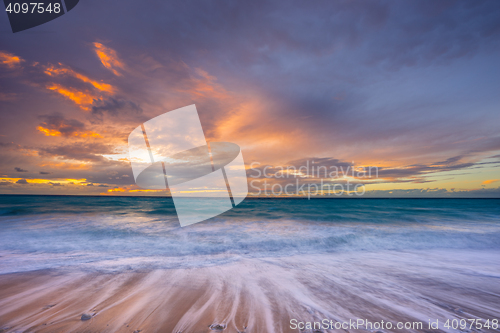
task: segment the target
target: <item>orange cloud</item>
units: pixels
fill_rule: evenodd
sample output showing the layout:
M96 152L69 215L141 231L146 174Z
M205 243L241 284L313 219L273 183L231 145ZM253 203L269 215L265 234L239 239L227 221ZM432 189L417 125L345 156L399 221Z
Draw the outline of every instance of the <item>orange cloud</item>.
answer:
M94 44L96 54L99 58L104 66L118 76L122 75L114 68L119 68L124 69L124 64L118 57L115 50L107 47L100 43L96 42Z
M142 189L137 189L125 188L117 187L119 188L108 189L107 192L100 193L100 195L113 195L113 193L117 192L121 193L125 192L128 193L132 193L151 192L166 192L166 190L162 190Z
M20 63L24 60L19 57L7 52L0 51L0 64L4 65L10 68L14 68L20 65Z
M57 130L49 129L45 128L41 126L39 126L36 128L47 136L61 136L61 132Z
M64 64L59 63L60 68L52 65L44 67L44 73L51 77L64 76L68 77L69 76L91 85L88 89L79 89L56 83L49 83L47 89L55 91L67 98L71 100L81 108L84 110L89 110L94 101L102 99L104 94L113 94L116 92L116 88L109 84L94 80L63 65Z
M135 190L130 190L127 192L163 192L166 190L162 190L146 189L137 189Z
M103 137L99 134L95 132L91 131L83 131L79 132L75 132L71 134L71 136L85 138L93 137L96 138L101 138ZM37 129L41 132L45 134L47 136L61 136L62 134L61 132L55 129L51 129L45 128L41 126L38 126Z
M24 184L48 184L53 182L54 180L48 179L36 179L14 178L0 178L0 181L4 181L8 182L15 183L21 180L25 180ZM56 181L63 184L74 184L87 183L86 179L57 179L54 181Z
M53 66L45 67L45 73L50 76L67 75L74 77L84 82L89 83L93 86L100 91L106 92L111 94L115 92L115 88L109 84L104 83L93 80L82 74L78 73L71 69L65 67L57 68ZM60 62L59 64L61 67L62 65Z
M64 181L69 183L80 184L85 183L85 184L87 183L87 179L65 179Z
M126 192L127 190L126 188L122 188L118 187L119 188L108 189L107 192Z
M481 185L486 185L494 183L500 181L500 179L494 179L490 180L487 180L482 182Z
M90 106L91 106L94 100L100 99L100 97L96 96L84 91L80 91L76 89L72 88L66 88L61 85L53 83L47 86L47 89L55 91L67 98L71 100L81 108L84 110L90 110Z
M85 138L92 137L97 138L101 138L103 137L99 134L95 132L90 131L86 131L84 132L76 133L73 135L78 137Z
M81 163L73 163L65 162L55 163L49 162L47 163L39 164L40 167L43 167L57 169L78 170L87 170L92 168L91 164Z
M85 83L89 84L88 88L75 88L65 83L51 81L45 84L46 89L54 91L71 100L84 110L90 110L90 106L93 104L94 100L102 100L105 95L111 95L116 93L117 88L107 83L97 81L92 79L87 76L77 72L61 63L58 63L59 66L50 65L44 66L35 61L31 66L38 71L42 69L45 75L55 79L62 76L64 78L70 77L75 78ZM12 69L17 67L25 60L8 52L0 51L0 64ZM11 101L17 97L13 94L4 93L0 92L0 100L5 101ZM48 135L57 136L58 134L54 132L44 132ZM110 60L110 63L121 66L120 62L114 62Z

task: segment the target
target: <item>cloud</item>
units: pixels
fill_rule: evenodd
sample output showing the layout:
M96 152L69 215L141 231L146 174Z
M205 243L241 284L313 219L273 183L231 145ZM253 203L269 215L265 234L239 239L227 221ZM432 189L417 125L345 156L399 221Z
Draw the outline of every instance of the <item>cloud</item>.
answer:
M89 110L94 101L99 99L99 96L87 91L81 91L75 88L65 87L59 84L51 83L46 86L47 89L54 91L58 93L68 99L72 101L83 109L85 110Z
M43 175L47 175L52 173L48 172L40 171L39 174Z
M107 96L115 94L117 90L116 88L109 84L92 79L87 76L76 71L69 67L59 63L58 66L51 65L45 66L35 66L36 68L40 67L48 77L46 78L49 82L45 84L46 89L54 91L77 104L82 110L90 110L90 107L93 103Z
M433 163L432 166L447 165L453 164L457 162L463 158L463 156L453 156L455 157L451 157L444 161Z
M102 120L103 115L106 114L110 115L114 117L120 116L121 117L127 117L132 116L139 119L137 121L144 121L148 119L143 116L143 110L135 103L131 101L124 100L112 98L98 101L92 106L92 114L98 118Z
M398 178L417 177L422 176L433 173L458 170L465 169L475 166L477 164L470 162L472 163L463 163L451 165L443 165L439 164L423 165L424 164L416 165L410 165L405 167L387 168L383 167L379 167L378 171L379 177L384 178Z
M128 191L128 188L121 188L120 187L116 188L108 189L107 192L124 192Z
M312 157L295 160L279 165L268 165L254 164L252 168L247 169L247 176L254 178L272 178L278 181L282 178L298 177L303 178L309 178L311 181L321 179L350 177L351 178L364 180L369 179L378 179L379 183L409 182L418 183L424 183L434 181L425 179L426 176L451 171L466 169L481 166L483 163L456 163L462 158L454 157L450 158L443 162L430 163L427 165L423 164L394 167L385 167L366 164L359 164L330 157Z
M53 76L63 76L61 77L68 76L73 77L83 82L91 84L94 88L100 91L112 94L117 90L112 85L90 79L90 78L82 74L75 71L74 70L59 63L59 67L52 66L46 66L44 71L46 75Z
M118 76L122 76L116 69L124 69L124 65L122 61L118 57L115 50L109 48L98 42L94 42L95 52L104 66L114 74Z
M21 184L25 185L23 184L28 184L28 183L26 179L19 179L20 180L16 181L17 184Z
M496 188L486 189L458 190L452 189L450 190L442 188L412 189L402 189L382 190L368 191L363 195L367 198L374 197L379 198L394 197L423 198L434 198L432 197L441 198L500 198L500 187Z
M28 172L28 170L25 170L19 167L18 167L13 168L17 171L15 172Z
M49 65L43 65L38 62L35 62L23 67L23 72L18 75L22 78L23 83L46 89L57 93L76 104L83 110L90 110L90 107L94 102L117 93L117 88L107 83L93 79L61 63L57 65L47 64ZM23 60L19 57L9 53L0 52L0 63L11 69L19 67ZM13 93L2 92L1 100L11 100L16 95Z
M106 154L113 154L114 150L113 146L97 143L75 143L70 145L66 145L49 147L43 147L39 149L39 154L43 156L51 156L65 161L72 160L86 162L101 162L108 161L101 155Z
M499 179L490 179L492 180L487 180L482 182L481 185L487 185L500 181Z
M21 63L21 62L25 61L23 59L13 54L7 52L1 51L0 52L0 65L2 65L8 67L9 69L13 69L19 67Z
M86 129L84 124L78 120L74 119L67 119L60 114L56 113L51 115L43 115L38 117L44 121L36 128L47 136L81 137L84 138L91 137L100 138L102 136L92 131Z

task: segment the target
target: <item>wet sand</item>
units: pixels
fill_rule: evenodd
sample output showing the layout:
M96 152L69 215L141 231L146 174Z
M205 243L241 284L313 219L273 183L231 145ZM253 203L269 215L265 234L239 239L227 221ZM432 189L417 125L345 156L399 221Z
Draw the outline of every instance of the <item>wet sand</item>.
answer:
M500 319L500 253L481 251L428 251L396 252L386 251L378 253L355 253L308 255L273 258L244 258L229 264L206 267L143 271L95 272L73 269L36 271L0 275L0 332L264 332L300 332L290 327L290 320L315 322L325 319L341 322L361 318L373 321L409 322L422 321L425 325L423 330L379 330L383 332L442 331L425 329L428 321L468 318ZM313 332L366 332L371 330L333 329ZM82 314L90 314L90 319L82 321ZM495 332L484 328L482 332Z

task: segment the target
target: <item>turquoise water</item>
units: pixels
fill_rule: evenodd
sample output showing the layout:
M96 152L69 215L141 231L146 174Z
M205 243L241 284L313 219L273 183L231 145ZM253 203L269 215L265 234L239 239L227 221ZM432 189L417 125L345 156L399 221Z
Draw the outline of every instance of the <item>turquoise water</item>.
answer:
M224 214L201 223L180 228L171 198L131 197L22 196L0 196L0 273L52 268L73 268L93 270L111 270L163 268L214 265L250 257L259 258L322 253L394 251L437 249L446 250L475 250L500 251L500 199L248 199Z

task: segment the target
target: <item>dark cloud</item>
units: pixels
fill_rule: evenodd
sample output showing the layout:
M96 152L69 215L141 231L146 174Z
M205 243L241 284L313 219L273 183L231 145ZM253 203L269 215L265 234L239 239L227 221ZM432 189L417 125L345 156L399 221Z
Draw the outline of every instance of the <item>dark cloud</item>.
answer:
M373 197L383 198L384 197L394 197L423 198L473 198L500 198L500 187L496 188L484 189L486 188L467 190L457 190L453 189L449 190L440 188L414 189L401 189L385 190L369 191L365 192L364 197L368 198Z
M386 168L380 167L378 173L379 177L386 178L397 178L414 177L421 176L426 174L439 172L459 170L469 168L474 166L474 163L459 163L461 164L447 165L441 165L437 166L433 165L412 165L405 168Z
M19 167L16 167L14 168L16 172L28 172L28 170L25 170Z
M251 164L251 168L247 169L247 176L254 178L290 178L299 177L328 178L331 173L338 172L338 177L342 177L342 172L350 174L353 166L352 162L348 162L333 158L314 158L304 158L287 162L283 165L262 165L258 163Z
M457 162L463 158L463 156L456 156L452 157L447 159L447 160L439 162L434 163L433 166L438 165L446 165L453 164Z
M103 162L108 161L101 154L113 154L114 150L113 146L104 144L96 143L74 143L74 144L50 147L46 147L40 148L39 153L42 156L50 156L55 157L60 159L69 160L93 162Z
M40 171L39 174L42 175L48 175L52 173L48 172Z
M305 181L315 182L321 178L328 182L330 178L335 178L332 182L337 183L345 176L360 180L379 180L375 183L403 183L410 182L418 184L433 182L436 180L426 179L425 176L446 172L464 170L475 167L483 167L481 162L473 163L457 163L461 158L461 156L456 156L441 162L431 163L428 165L419 164L392 168L380 167L373 165L362 165L333 158L307 158L288 162L283 165L267 165L253 164L247 171L247 177L254 179L272 178L276 182L284 181L285 182L291 178L306 178Z
M20 180L16 181L17 184L21 184L25 185L23 184L28 184L28 183L26 179L19 179Z
M98 116L102 117L105 112L110 115L115 116L126 114L140 115L143 111L138 105L131 101L121 100L112 98L96 102L92 107L92 114Z
M50 115L42 115L38 117L44 121L39 125L45 128L50 130L54 130L60 132L62 136L68 137L85 131L85 125L81 121L74 119L66 119L62 114L57 113Z

